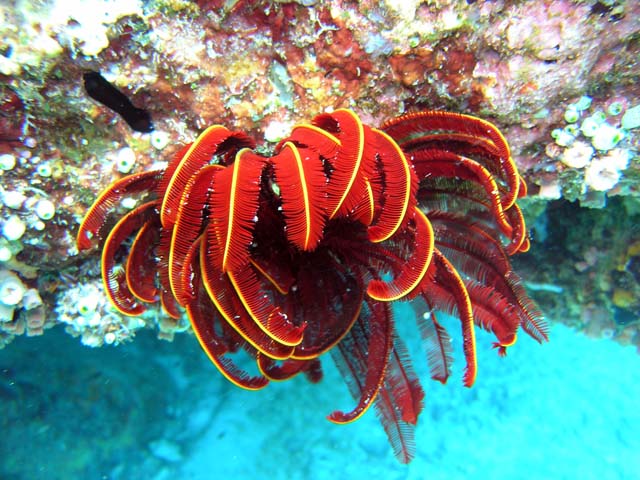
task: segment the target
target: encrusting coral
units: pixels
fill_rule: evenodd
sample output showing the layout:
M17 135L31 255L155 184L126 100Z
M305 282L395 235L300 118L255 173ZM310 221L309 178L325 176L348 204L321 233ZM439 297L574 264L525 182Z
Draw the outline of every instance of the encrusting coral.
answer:
M561 197L601 209L610 195L636 196L638 131L635 98L640 97L636 77L639 3L548 0L541 2L275 2L95 1L85 2L49 0L38 4L16 2L0 6L0 32L4 42L0 58L0 160L3 206L0 217L9 237L0 236L0 262L39 292L50 312L69 288L94 281L96 272L77 256L72 234L90 203L111 176L160 167L166 159L165 148L191 141L208 125L225 123L275 145L291 128L314 112L354 107L370 125L404 112L428 108L445 108L493 119L510 141L513 156L535 197L539 194L544 202ZM95 71L154 119L152 133L133 132L116 112L93 100L84 88L83 75ZM594 144L580 130L572 135L595 150L586 166L573 166L572 160L586 161L585 151L573 159L550 135L554 129L582 123L598 110L604 113L611 128L625 131L623 139L605 135ZM593 101L586 111L574 108L586 93ZM173 329L160 316L145 325ZM618 143L608 153L597 149L613 139ZM616 154L616 165L608 161L608 154ZM48 314L46 322L57 323L57 317ZM56 208L43 210L48 201Z

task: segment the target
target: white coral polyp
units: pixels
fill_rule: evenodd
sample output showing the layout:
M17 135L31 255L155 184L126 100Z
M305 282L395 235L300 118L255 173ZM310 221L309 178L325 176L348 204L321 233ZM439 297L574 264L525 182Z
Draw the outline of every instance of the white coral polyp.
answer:
M624 170L629 167L630 161L632 156L630 150L619 148L615 148L617 149L610 150L605 156L601 157L603 162L606 162L609 167L618 170Z
M594 148L583 141L577 141L564 151L561 158L562 163L572 168L585 168L589 163L594 153Z
M10 307L17 305L21 302L27 289L18 276L12 272L3 269L0 273L0 303Z
M603 159L596 159L585 169L585 183L592 189L598 191L607 191L613 188L617 184L620 179L620 172L615 167L611 165Z

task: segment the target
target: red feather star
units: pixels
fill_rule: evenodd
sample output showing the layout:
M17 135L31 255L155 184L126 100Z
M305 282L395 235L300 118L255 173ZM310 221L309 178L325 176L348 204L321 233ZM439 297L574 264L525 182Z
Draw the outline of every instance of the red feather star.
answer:
M419 314L415 317L426 348L432 378L444 383L451 372L452 349L446 329L437 321L436 311L454 315L461 321L466 366L463 383L470 388L476 377L475 325L494 333L499 355L515 343L519 327L540 342L547 340L547 327L510 265L509 256L529 249L524 220L515 200L527 194L525 183L519 175L505 139L492 123L467 115L435 111L408 114L386 122L380 129L365 126L353 111L342 109L316 116L311 123L295 126L290 135L278 144L272 157L257 155L252 138L218 125L208 128L194 142L180 150L165 169L126 176L110 185L91 206L77 234L79 250L101 246L103 286L112 304L124 315L140 315L149 303L160 302L168 315L177 319L185 312L205 353L226 378L245 389L262 389L272 380L284 380L302 372L314 383L322 378L319 356L330 351L357 403L349 412L335 411L327 417L334 423L352 422L374 404L398 459L406 464L414 455L413 430L423 406L423 392L401 338L395 333L391 301L413 299ZM110 220L123 197L140 196L140 204L115 222ZM255 361L256 371L250 374L235 361L233 354L244 349Z

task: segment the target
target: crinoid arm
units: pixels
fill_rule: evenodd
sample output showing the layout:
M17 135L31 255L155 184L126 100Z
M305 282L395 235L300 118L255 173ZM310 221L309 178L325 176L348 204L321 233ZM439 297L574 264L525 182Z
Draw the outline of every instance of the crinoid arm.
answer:
M516 202L527 193L503 135L491 122L467 115L433 111L407 114L387 122L379 129L364 124L353 110L337 109L297 126L277 145L272 156L259 156L250 137L218 125L207 128L195 141L178 150L165 169L130 175L115 181L100 194L79 228L77 243L80 250L102 248L102 275L107 296L118 311L127 315L140 315L150 304L159 302L165 315L178 322L185 314L204 352L225 378L248 391L264 388L272 381L284 381L303 373L312 383L322 380L320 357L328 352L344 378L354 401L349 407L329 413L328 420L341 425L358 419L374 406L398 461L408 463L415 455L414 429L423 408L424 392L392 316L393 302L410 301L415 305L417 326L432 379L444 383L451 377L454 347L440 314L455 316L462 332L462 350L466 366L461 382L471 388L478 372L475 327L492 332L500 356L513 347L521 330L541 343L548 339L548 327L511 266L510 256L530 248L524 217ZM122 199L133 196L138 202L129 212L119 213ZM256 365L238 362L238 351Z

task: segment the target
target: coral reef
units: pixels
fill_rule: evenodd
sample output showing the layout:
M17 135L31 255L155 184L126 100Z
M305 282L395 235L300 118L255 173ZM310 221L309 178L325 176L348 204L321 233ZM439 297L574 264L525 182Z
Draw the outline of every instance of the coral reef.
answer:
M366 123L377 124L407 110L446 108L489 118L505 132L517 162L539 204L531 205L529 215L541 214L549 200L578 201L584 206L603 208L616 195L632 205L638 193L640 129L638 125L640 4L632 1L546 0L539 2L477 2L448 0L436 2L346 2L189 1L183 0L109 1L16 0L0 4L0 269L18 277L27 290L34 289L42 299L40 327L19 328L27 309L19 303L13 319L1 323L2 345L22 331L33 334L62 321L61 305L94 283L98 272L75 248L72 238L89 203L114 177L163 164L180 145L193 140L206 126L218 123L232 126L273 144L296 123L323 111L346 107L356 110ZM81 79L88 72L97 72L153 118L153 133L134 132L115 112L90 98ZM114 317L96 336L104 342L111 331L129 332L113 344L129 337L136 330ZM182 328L155 317L144 325L164 325L163 337ZM72 321L68 328L84 337L90 335ZM619 246L601 243L610 258ZM68 318L79 318L76 312L68 311Z
M15 272L8 270L0 269L0 347L7 343L13 336L25 333L29 336L39 335L43 333L45 322L44 304L37 289L27 287Z
M610 101L605 112L602 108L589 109L592 105L592 98L584 95L574 103L569 104L564 114L565 127L552 130L551 135L554 141L546 145L545 152L549 157L560 161L562 165L558 179L563 197L569 200L579 200L585 206L603 206L606 198L604 194L599 192L621 193L621 187L615 190L623 176L623 172L629 168L631 159L637 154L637 150L633 147L632 142L635 137L633 116L634 108L630 108L622 115L625 108L621 101Z
M528 280L528 286L532 296L542 305L549 316L589 335L598 338L611 338L625 345L632 344L640 347L640 231L637 227L640 223L640 210L636 201L631 198L613 197L603 209L580 208L576 202L554 201L541 213L533 227L533 239L530 254L516 259L514 265Z

